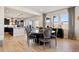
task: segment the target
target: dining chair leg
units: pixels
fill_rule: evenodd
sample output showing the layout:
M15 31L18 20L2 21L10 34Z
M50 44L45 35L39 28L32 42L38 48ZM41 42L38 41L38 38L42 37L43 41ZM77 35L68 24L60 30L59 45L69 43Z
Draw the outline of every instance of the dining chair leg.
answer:
M44 50L45 48L45 41L44 43Z
M40 42L41 42L39 39L39 48L41 44Z
M33 45L35 45L35 37L33 40Z
M51 42L49 42L49 48L51 48Z
M29 40L27 38L27 44L29 48Z
M57 48L57 38L55 38L55 45Z
M40 39L39 41L39 46L40 44Z
M34 46L34 40L35 39L30 39L33 40L32 42L32 46Z

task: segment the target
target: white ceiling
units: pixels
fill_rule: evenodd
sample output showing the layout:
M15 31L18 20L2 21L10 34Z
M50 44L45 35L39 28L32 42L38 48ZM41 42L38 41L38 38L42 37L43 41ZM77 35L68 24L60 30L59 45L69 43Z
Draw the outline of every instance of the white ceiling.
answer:
M21 18L21 17L25 18L30 17L37 15L41 15L43 13L47 13L52 11L61 10L59 9L69 8L69 6L20 6L22 7L18 6L14 7L16 6L7 6L9 7L5 7L4 14L5 12L4 16L9 18L14 17Z
M69 6L27 6L24 8L27 8L33 11L35 11L39 13L47 13L52 11L61 10L59 9L69 8Z
M14 9L8 8L5 7L4 12L4 17L7 18L23 18L21 17L25 18L29 17L30 15L30 17L34 15L35 14L32 14L18 10Z

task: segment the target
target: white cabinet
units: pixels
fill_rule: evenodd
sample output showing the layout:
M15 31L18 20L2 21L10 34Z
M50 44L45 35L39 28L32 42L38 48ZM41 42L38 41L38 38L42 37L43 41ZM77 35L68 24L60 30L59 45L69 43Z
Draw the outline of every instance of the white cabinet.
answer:
M13 36L20 36L24 35L24 28L14 28L13 31Z
M2 41L4 40L4 7L0 7L0 41ZM0 43L1 45L1 42Z

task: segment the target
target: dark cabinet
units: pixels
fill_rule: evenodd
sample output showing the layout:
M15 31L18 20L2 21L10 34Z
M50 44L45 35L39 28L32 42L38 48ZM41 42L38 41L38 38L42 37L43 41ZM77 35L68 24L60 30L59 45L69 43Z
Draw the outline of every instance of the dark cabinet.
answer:
M60 38L64 38L64 30L62 28L58 28L57 37ZM52 28L52 30L54 30L56 32L57 28ZM57 33L55 33L55 34L56 34Z
M17 27L23 27L24 25L24 21L22 20L15 20L15 25L16 23Z
M4 19L4 23L5 25L9 25L9 19L5 18Z

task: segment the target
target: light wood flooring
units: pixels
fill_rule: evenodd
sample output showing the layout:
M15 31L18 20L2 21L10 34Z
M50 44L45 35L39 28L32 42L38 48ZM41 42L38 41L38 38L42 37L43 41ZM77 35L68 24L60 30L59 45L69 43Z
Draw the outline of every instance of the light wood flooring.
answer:
M17 37L14 37L8 34L5 34L5 37L4 42L2 47L0 47L0 51L5 52L79 52L79 41L77 40L61 39L57 39L57 43L58 41L57 46L58 47L55 47L53 39L52 41L52 47L51 48L47 47L44 49L43 46L34 45L30 44L30 46L28 46L27 41L27 36L26 35Z

